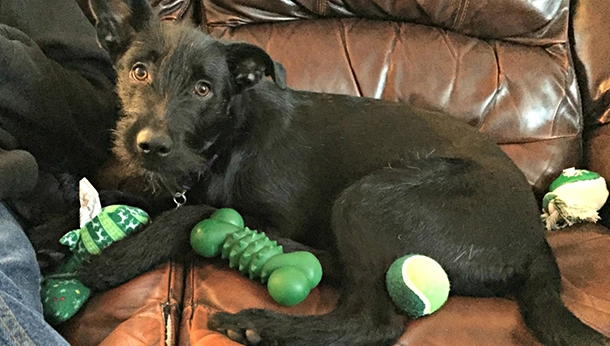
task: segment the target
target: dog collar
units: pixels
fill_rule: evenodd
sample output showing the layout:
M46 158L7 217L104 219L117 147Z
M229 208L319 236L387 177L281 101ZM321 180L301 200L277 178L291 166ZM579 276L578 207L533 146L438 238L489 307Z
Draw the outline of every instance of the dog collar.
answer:
M186 193L192 188L195 183L199 181L202 175L209 170L218 157L215 153L210 160L208 160L201 170L192 173L187 176L184 183L182 185L182 190L173 194L173 200L177 208L187 203Z

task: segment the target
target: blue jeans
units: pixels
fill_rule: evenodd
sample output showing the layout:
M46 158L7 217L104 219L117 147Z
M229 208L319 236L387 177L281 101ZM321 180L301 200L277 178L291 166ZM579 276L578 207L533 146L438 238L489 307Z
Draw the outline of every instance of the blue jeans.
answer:
M0 200L0 345L20 346L27 345L69 345L43 318L40 294L40 274L34 250L27 238L22 228L4 204Z

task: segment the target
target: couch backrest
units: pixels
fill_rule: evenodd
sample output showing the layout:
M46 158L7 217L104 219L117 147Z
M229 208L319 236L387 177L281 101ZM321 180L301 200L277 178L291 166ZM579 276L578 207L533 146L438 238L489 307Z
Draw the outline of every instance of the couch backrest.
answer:
M494 139L522 170L538 194L542 194L563 168L578 165L581 155L582 115L577 81L571 57L568 31L570 0L491 0L480 2L465 0L219 0L153 0L165 19L181 19L189 9L211 35L226 39L248 41L263 47L274 59L286 66L288 86L297 89L365 96L407 102L419 107L443 111L463 119Z

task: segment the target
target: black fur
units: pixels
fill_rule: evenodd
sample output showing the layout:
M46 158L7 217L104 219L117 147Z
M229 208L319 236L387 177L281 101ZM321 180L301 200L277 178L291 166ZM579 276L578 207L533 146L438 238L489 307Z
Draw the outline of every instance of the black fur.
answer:
M321 250L325 275L341 280L339 306L331 313L319 316L289 316L261 310L246 310L236 314L218 313L212 317L208 325L240 342L267 345L392 345L403 331L404 323L385 290L384 271L397 257L416 252L436 259L449 274L453 294L473 296L515 296L527 325L541 342L551 346L604 345L607 339L575 318L561 303L559 270L543 234L537 204L522 173L495 144L464 123L446 115L413 109L403 104L362 98L286 90L279 68L263 50L249 44L220 42L191 27L154 21L146 0L91 0L99 36L115 60L118 77L118 91L124 114L117 127L115 154L129 167L125 173L144 176L166 202L186 184L188 205L162 213L147 229L110 247L80 273L84 283L100 290L115 286L169 258L183 258L192 226L215 208L229 206L251 217L252 227Z

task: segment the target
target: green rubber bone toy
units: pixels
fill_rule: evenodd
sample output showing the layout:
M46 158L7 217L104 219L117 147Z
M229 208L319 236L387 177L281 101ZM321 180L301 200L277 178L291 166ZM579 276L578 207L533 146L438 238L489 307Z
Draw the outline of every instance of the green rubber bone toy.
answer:
M282 246L271 240L264 234L245 227L243 219L239 213L229 208L222 208L213 213L210 218L203 220L194 227L191 234L191 244L196 253L208 259L220 255L224 259L228 259L231 268L238 268L241 273L252 279L258 278L262 283L266 283L269 294L277 303L287 306L293 306L303 301L308 295L312 288L318 285L322 277L322 268L317 258L309 252L303 251L284 253Z

